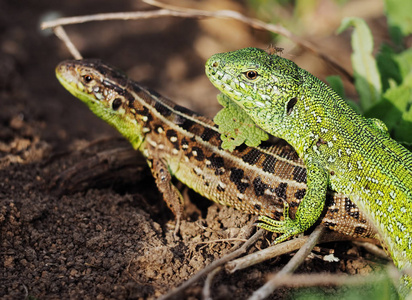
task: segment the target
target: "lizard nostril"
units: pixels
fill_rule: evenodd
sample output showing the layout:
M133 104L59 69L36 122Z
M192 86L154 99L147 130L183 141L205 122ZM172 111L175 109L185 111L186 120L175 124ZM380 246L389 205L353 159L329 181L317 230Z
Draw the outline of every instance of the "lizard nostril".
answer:
M219 63L215 61L216 62L213 62L212 66L216 68L217 67L219 66Z

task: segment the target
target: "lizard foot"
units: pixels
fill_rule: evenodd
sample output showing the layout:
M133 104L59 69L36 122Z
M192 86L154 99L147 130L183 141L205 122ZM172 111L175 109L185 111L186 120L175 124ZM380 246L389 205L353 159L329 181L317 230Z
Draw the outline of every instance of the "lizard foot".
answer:
M279 233L283 233L273 241L272 245L280 243L293 236L299 234L303 232L301 224L296 220L291 219L289 216L289 206L287 202L285 202L284 207L284 212L283 214L284 220L280 221L275 220L265 216L259 216L258 220L260 223L255 224L256 226L272 232Z

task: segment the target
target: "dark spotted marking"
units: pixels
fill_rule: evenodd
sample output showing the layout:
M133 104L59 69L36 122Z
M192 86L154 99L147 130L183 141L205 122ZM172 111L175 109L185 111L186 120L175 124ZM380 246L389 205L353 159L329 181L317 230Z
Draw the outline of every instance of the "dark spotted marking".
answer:
M122 104L122 100L119 98L115 98L112 103L112 109L116 111L116 110L120 109L119 108Z
M295 198L301 200L299 199L303 199L306 193L306 189L298 189L295 194L295 196L294 194Z
M216 169L214 174L217 176L220 176L224 174L225 173L225 169L223 168L218 168L220 169Z
M277 160L273 155L266 155L266 157L262 165L263 172L264 171L273 174L275 173L275 167Z
M296 182L303 183L301 182L306 182L307 178L307 171L306 169L299 166L295 166L293 172L292 171L293 178Z
M320 138L319 138L317 142L316 143L316 144L318 147L323 144L327 144L327 143L324 139Z
M217 190L220 192L224 192L226 190L218 184L217 186Z
M339 208L335 208L334 209L330 209L328 210L332 213L338 213L339 212Z
M289 207L291 208L298 207L299 206L299 202L295 201L293 201L289 203Z
M279 211L275 211L274 214L275 218L274 216L274 219L278 220L283 218L283 213Z
M181 143L182 147L183 145L188 146L189 144L190 143L186 140L185 136L183 139L182 137ZM184 147L185 150L189 149L187 148L189 147Z
M200 137L203 141L208 142L212 137L216 136L217 137L221 135L217 132L207 127L204 127L204 129L200 136Z
M192 131L190 130L194 127L196 127L197 123L185 117L179 115L175 115L174 122L174 123L178 125L183 129L187 131L192 132ZM196 134L196 132L193 132L194 133Z
M209 168L215 169L224 168L224 159L221 157L214 154L211 155L211 156L207 158L211 163L208 167Z
M286 192L288 184L283 182L282 182L278 185L279 186L275 188L275 192L278 197L282 199L286 199Z
M128 99L128 103L127 104L129 108L134 108L134 103L135 99L134 98L132 99Z
M350 216L356 219L359 219L359 211L353 211L351 210L357 207L355 205L349 198L345 197L345 210L349 216Z
M265 191L268 187L268 185L264 183L260 177L261 176L259 176L254 179L253 184L255 195L258 196L256 197L263 196Z
M261 206L259 204L255 204L254 207L257 211L260 211L261 210Z
M244 170L237 168L232 168L230 171L230 179L236 186L239 192L243 194L245 191L250 185L248 182L242 182L242 180L244 176Z
M354 230L354 233L357 234L361 235L365 233L366 231L366 229L362 227L357 226Z
M178 138L177 133L176 131L172 129L168 129L166 133L166 135L168 139L173 145L175 149L180 150L180 147ZM176 141L172 141L173 138L176 138Z
M324 224L325 226L330 228L331 229L332 229L338 224L330 222L325 222Z
M151 117L150 111L149 111L147 107L143 106L141 110L137 110L136 108L136 113L142 116L147 116L149 119L149 115Z
M202 149L198 147L192 147L192 153L195 152L198 154L193 156L196 158L195 159L199 161L203 161L204 159L204 154Z
M160 125L158 125L160 124L156 125L154 131L155 133L159 133L164 132L164 128Z
M252 148L249 152L242 157L243 161L251 165L257 164L256 163L259 159L263 153L259 150L255 148Z

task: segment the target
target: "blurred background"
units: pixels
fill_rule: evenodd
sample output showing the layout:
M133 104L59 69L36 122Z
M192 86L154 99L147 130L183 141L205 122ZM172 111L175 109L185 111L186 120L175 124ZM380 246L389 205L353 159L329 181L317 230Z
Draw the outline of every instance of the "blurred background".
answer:
M338 72L326 62L283 37L265 31L252 29L248 25L232 20L206 19L199 20L170 17L148 20L95 22L66 26L67 33L85 58L98 58L125 71L129 76L180 104L211 117L220 109L215 97L217 92L204 75L204 63L209 56L215 53L251 46L267 49L270 45L283 48L283 55L322 79ZM18 115L26 120L33 119L41 123L41 135L55 147L64 148L73 139L94 139L101 136L118 134L107 125L90 114L87 108L61 88L54 76L54 68L57 63L72 57L64 45L49 31L41 31L39 27L41 21L62 17L111 12L147 10L155 8L139 1L124 0L114 1L107 0L25 1L23 7L20 2L8 0L0 2L0 84L3 121L7 123L11 115ZM341 64L348 72L352 72L350 61L350 29L337 36L336 31L344 17L355 16L364 18L369 25L374 36L376 45L385 40L389 40L386 21L383 11L383 2L379 0L307 0L303 1L273 0L210 0L206 1L168 1L173 5L196 9L213 10L229 9L266 22L282 25L293 33L310 42ZM346 95L357 98L352 83L345 82Z

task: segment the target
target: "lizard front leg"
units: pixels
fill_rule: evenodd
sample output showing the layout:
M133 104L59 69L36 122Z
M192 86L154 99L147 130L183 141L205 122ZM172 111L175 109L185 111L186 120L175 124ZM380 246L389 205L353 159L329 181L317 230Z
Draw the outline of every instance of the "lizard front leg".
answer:
M283 233L272 244L277 244L295 235L302 233L308 229L319 219L324 207L328 180L328 172L319 164L312 161L306 162L307 168L307 185L308 185L306 194L299 206L294 219L291 219L289 215L289 208L287 203L285 200L284 209L284 220L278 221L272 219L265 216L260 216L257 226L276 233Z
M180 222L183 216L184 208L184 202L183 198L181 194L175 186L171 183L172 176L169 170L168 165L163 159L159 158L152 158L148 160L151 165L151 170L152 174L155 179L155 182L165 201L168 206L175 216L176 218L176 227L174 231L174 236L176 240L179 229L180 227Z

